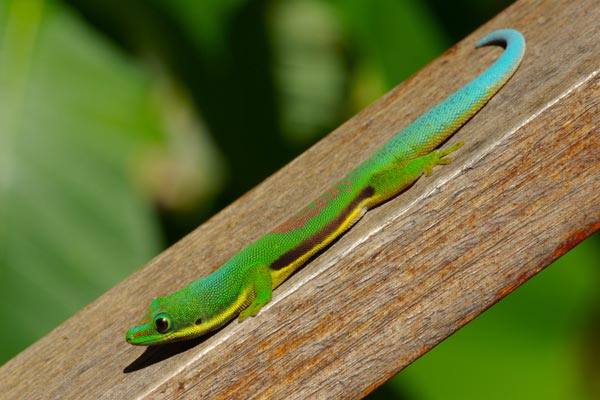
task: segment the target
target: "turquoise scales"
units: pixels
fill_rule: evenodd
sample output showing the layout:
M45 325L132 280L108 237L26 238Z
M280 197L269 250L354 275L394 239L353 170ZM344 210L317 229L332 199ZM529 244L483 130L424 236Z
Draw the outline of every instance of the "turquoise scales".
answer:
M460 147L461 142L445 150L434 150L479 110L503 86L516 70L524 54L525 44L523 36L515 30L506 29L493 32L479 41L476 45L504 44L506 49L496 62L482 74L421 116L389 141L370 158L351 171L347 176L293 217L238 253L213 273L170 295L155 299L140 324L127 332L126 338L129 343L140 345L158 344L196 337L219 328L239 314L240 321L255 314L271 300L272 291L312 256L348 229L369 209L402 192L424 173L429 174L434 166L450 162L448 154Z

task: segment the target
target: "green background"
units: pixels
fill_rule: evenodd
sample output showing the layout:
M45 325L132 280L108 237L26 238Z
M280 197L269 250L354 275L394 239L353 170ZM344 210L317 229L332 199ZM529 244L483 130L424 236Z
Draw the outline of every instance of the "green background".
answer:
M0 266L1 364L40 337L273 172L507 6L510 1L325 0L162 0L0 0ZM600 331L599 284L600 240L596 234L374 392L370 398L433 399L600 399L600 348L596 340Z

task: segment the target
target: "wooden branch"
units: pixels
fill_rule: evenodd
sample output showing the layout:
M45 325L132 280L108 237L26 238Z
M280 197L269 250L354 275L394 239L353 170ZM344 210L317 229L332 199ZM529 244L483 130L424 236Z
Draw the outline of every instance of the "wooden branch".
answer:
M598 26L600 10L594 0L566 1L538 0L516 4L346 124L147 265L0 368L0 393L7 398L35 399L50 398L229 399L360 398L420 356L600 227L600 44ZM424 178L399 197L368 213L353 229L275 291L273 301L257 315L241 324L235 322L205 339L148 349L130 346L124 340L125 331L141 316L152 299L173 291L206 274L314 198L420 114L489 66L502 50L497 48L474 49L474 41L492 30L509 26L523 31L528 47L524 62L509 84L450 141L465 141L451 165L437 168L431 177Z

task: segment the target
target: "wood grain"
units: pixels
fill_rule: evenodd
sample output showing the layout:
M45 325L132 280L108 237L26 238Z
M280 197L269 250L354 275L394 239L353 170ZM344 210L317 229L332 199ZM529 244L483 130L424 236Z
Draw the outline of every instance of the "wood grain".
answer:
M6 398L117 399L242 399L361 398L600 227L600 38L597 23L600 17L597 0L563 1L520 1L351 120L168 250L0 368L0 393ZM497 48L473 49L474 42L492 29L512 26L525 34L528 47L524 63L504 89L450 141L465 141L466 145L455 153L455 161L421 180L401 196L368 213L359 224L280 287L271 303L257 316L241 324L235 323L204 339L145 350L125 343L124 332L141 316L149 302L210 272L246 245L279 224L364 159L408 123L486 68L501 51Z

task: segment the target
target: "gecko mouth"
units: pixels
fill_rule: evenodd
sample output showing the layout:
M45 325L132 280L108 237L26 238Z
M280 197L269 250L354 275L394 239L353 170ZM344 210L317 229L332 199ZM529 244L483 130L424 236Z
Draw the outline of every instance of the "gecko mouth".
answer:
M156 344L160 342L163 342L168 339L169 335L167 334L158 334L153 330L151 326L145 325L135 327L128 330L126 334L126 341L133 345L149 345Z

